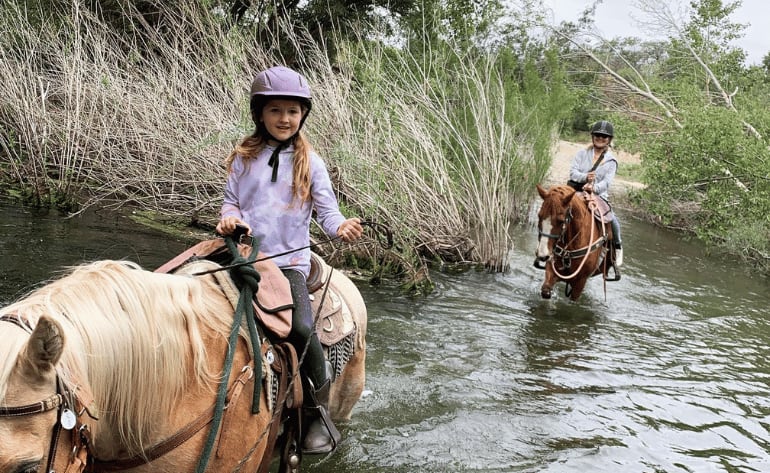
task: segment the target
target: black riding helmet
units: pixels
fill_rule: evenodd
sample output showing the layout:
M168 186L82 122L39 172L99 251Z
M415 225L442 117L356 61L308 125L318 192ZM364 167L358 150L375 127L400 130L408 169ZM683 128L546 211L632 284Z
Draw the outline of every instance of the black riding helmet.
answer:
M614 135L614 128L611 122L605 120L601 120L594 123L591 128L590 133L592 135L599 134L606 135L612 138Z

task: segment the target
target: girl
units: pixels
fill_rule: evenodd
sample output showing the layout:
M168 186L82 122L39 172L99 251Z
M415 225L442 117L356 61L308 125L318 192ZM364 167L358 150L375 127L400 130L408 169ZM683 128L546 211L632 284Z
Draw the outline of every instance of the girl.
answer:
M310 242L310 226L312 210L316 211L318 222L327 234L351 242L361 237L362 229L359 218L346 218L341 214L324 162L312 149L308 141L300 130L311 109L311 91L304 76L286 67L274 67L258 73L251 85L250 113L257 129L237 146L226 161L228 173L220 221L216 230L222 235L231 235L237 225L246 226L254 237L261 240L260 251L269 256L309 246ZM310 249L306 248L273 258L289 281L294 301L290 339L299 356L308 345L302 369L310 396L313 421L302 444L304 453L328 453L334 449L340 438L328 415L328 403L331 380L327 371L323 350L313 326L314 322L306 282L310 269Z
M610 148L614 133L614 126L608 121L603 120L595 123L591 128L592 146L578 152L573 158L570 170L570 180L585 184L583 190L594 193L609 202L608 191L617 170L618 163ZM613 219L612 223L615 258L614 262L617 268L622 266L623 260L620 225L617 216L613 213ZM604 152L604 158L595 171L591 171L596 161Z

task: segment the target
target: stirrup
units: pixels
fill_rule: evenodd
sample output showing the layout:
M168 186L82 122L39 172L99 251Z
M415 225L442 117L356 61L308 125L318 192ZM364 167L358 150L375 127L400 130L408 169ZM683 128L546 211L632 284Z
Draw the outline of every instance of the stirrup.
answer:
M606 272L603 278L607 281L619 281L621 278L621 274L619 268L613 263L609 267ZM610 273L612 270L613 276L614 277L610 277Z

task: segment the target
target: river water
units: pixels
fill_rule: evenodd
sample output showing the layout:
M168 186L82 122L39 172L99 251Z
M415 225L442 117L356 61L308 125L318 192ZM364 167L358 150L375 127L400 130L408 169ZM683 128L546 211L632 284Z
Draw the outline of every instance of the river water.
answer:
M606 283L593 278L579 303L568 303L561 283L553 300L543 301L538 294L544 273L532 267L536 232L531 225L517 229L516 248L510 252L511 271L495 274L472 271L459 274L433 274L437 289L427 297L402 296L393 284L372 285L356 280L368 305L369 317L366 393L356 406L352 420L339 425L345 439L333 456L304 458L304 471L327 472L770 472L770 296L768 279L755 276L737 261L706 255L699 245L672 233L623 217L625 258L622 281ZM112 215L92 215L66 220L57 216L0 204L1 302L12 300L65 265L106 258L128 258L151 269L180 252L188 244L143 229Z

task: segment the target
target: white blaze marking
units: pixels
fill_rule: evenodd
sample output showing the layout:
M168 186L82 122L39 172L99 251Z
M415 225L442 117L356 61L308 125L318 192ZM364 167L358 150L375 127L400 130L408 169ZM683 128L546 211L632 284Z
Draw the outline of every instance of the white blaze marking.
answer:
M541 234L539 241L536 254L540 258L545 258L550 257L550 252L548 244L549 242L549 238ZM542 234L552 234L552 228L550 220L544 220L542 223Z

